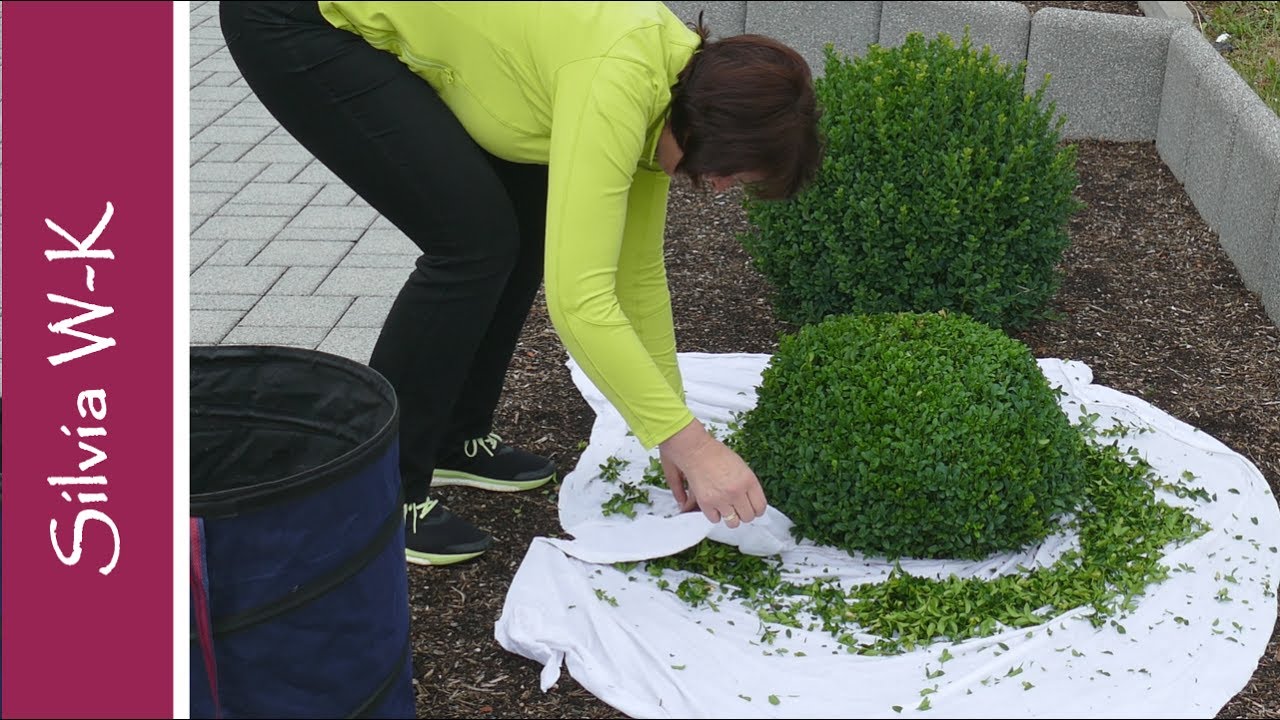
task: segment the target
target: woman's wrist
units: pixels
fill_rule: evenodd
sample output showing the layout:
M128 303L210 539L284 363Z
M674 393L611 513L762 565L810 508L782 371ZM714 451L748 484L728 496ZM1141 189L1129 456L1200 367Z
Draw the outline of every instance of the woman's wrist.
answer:
M659 445L660 451L678 462L691 456L713 439L702 424L695 418L675 434Z

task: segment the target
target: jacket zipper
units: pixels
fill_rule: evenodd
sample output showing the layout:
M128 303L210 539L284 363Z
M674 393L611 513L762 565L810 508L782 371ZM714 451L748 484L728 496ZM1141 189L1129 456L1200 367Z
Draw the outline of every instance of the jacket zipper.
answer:
M393 45L397 47L399 55L414 65L426 69L438 70L443 74L445 82L450 84L454 83L454 73L452 69L444 64L423 59L416 56L405 48L404 44L396 42L396 37L389 36L370 41L372 45L380 49L386 50Z

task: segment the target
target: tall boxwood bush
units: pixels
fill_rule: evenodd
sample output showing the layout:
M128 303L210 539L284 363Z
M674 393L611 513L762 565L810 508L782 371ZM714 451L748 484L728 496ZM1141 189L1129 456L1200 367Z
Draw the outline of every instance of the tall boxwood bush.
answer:
M785 337L764 372L754 408L744 415L730 442L758 475L771 503L793 520L796 536L851 551L893 557L978 558L1044 539L1056 526L1055 518L1073 509L1083 496L1085 445L1083 436L1070 422L1027 346L997 330L963 315L896 313L834 316Z
M1044 82L1032 96L1024 92L1025 62L1014 67L1002 63L986 49L975 53L966 34L958 47L946 34L928 42L918 32L894 49L871 46L864 57L849 59L827 48L825 76L815 81L827 145L825 161L813 185L791 202L745 202L753 230L742 238L758 269L773 285L778 316L799 324L819 321L828 314L952 310L1004 329L1019 329L1042 317L1061 280L1057 265L1069 243L1066 223L1079 206L1072 194L1077 184L1074 147L1060 144L1063 118L1043 102Z

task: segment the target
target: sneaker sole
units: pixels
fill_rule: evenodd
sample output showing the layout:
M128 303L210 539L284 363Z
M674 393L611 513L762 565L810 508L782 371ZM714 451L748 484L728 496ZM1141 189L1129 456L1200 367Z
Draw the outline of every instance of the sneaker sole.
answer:
M470 553L442 555L438 554L422 553L406 550L406 559L408 563L423 566L441 566L459 563L473 559L484 553L484 550Z
M456 471L441 470L433 474L432 486L463 486L499 492L514 492L534 489L545 485L556 477L555 472L543 478L525 481L503 481Z

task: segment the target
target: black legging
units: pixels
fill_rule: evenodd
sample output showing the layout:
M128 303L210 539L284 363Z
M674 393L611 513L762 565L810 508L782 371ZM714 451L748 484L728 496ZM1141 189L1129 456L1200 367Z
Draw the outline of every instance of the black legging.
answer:
M432 88L391 54L374 48L358 35L331 27L320 14L316 2L225 2L220 3L221 27L230 52L250 88L285 129L364 200L408 236L423 252L392 306L369 361L396 389L401 407L401 469L410 501L422 499L440 447L489 434L510 358L542 278L547 182L546 166L509 163L494 157L478 146Z

